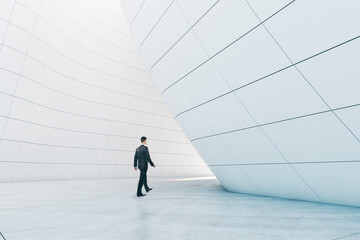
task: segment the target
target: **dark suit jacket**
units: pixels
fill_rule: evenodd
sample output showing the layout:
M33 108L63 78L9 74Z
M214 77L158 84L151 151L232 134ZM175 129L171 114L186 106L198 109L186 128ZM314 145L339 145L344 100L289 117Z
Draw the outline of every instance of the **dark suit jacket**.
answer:
M147 146L143 145L140 145L136 150L134 157L134 167L137 167L141 170L147 170L148 168L148 161L152 167L154 164L152 161L150 157L149 151Z

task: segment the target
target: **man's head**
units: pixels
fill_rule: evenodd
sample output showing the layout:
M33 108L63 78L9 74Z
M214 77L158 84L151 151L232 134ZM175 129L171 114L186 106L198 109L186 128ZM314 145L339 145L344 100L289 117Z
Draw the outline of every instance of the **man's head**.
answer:
M144 136L142 136L140 140L141 140L141 143L146 145L146 140L148 139Z

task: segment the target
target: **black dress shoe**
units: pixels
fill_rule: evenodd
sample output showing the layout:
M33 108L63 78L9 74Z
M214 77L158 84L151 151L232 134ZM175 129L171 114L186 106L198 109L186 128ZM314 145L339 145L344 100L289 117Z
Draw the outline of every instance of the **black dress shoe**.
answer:
M146 192L148 192L152 190L154 188L150 188L146 189Z
M137 197L143 197L147 195L142 193L141 194L137 194Z

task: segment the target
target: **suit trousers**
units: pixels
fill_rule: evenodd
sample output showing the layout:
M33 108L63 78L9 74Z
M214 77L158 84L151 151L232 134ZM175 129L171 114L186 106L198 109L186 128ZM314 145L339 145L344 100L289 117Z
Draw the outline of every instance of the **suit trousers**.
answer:
M142 187L144 186L146 190L149 189L147 182L147 169L143 169L145 170L140 170L140 176L138 184L137 193L138 195L141 194Z

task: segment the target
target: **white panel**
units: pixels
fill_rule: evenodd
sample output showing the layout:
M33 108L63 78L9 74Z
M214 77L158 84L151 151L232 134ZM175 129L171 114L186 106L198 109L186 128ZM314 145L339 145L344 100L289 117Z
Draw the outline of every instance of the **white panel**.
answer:
M13 48L17 50L22 52L26 52L27 47L29 43L30 38L30 34L19 28L12 25L9 25L6 35L6 36L4 40L4 44Z
M19 73L21 68L23 59L24 59L24 55L9 48L5 46L2 46L0 54L0 68L4 69L17 73Z
M113 14L109 14L109 12L100 7L99 9L99 5L95 2L97 1L77 0L74 5L80 9L85 15L89 16L94 19L102 25L107 28L119 33L126 34L126 29L123 23L123 21L119 21L119 18L114 16ZM119 31L120 28L123 31Z
M110 165L103 165L100 170L99 174L99 178L111 178L113 174L114 170L114 167L116 166Z
M42 1L43 0L16 0L17 2L22 4L28 7L34 11L37 11L38 8Z
M290 118L323 111L328 109L321 99L305 80L297 71L295 68L290 68L281 72L264 79L251 85L245 87L235 92L259 124Z
M13 177L12 176L12 181L28 181L32 179L37 180L45 180L49 173L48 170L49 168L44 165L35 164L23 163L17 163L15 167L15 171Z
M0 18L7 20L9 20L13 7L15 3L15 1L13 0L2 0L1 4L0 13Z
M269 125L262 127L275 144L290 162L302 162L325 161L336 161L360 159L360 144L332 113L327 113L318 115L284 122L277 124Z
M8 23L9 22L3 21L1 18L0 21L0 37L1 41L3 41L5 34Z
M269 195L286 198L293 199L299 199L311 201L320 201L320 200L303 181L289 165L268 165L264 166L259 165L255 166L241 166L254 183L260 190L263 195Z
M178 84L166 91L163 96L164 100L169 104L169 107L174 116L175 115L184 110L190 108L194 106L193 101L189 99L189 95L187 90L181 85L183 84ZM178 100L181 99L181 101Z
M3 94L0 93L0 104L1 102L0 115L3 116L8 116L12 100L12 96L7 95Z
M9 119L8 120L6 126L6 127L3 134L3 138L8 139L15 140L19 140L19 141L23 140L24 133L26 132L27 124L24 122L16 121Z
M354 41L304 62L298 65L298 67L319 93L330 106L332 108L343 107L349 105L360 103L360 96L359 92L360 86L360 71L359 67L360 57L360 38Z
M30 101L34 101L34 99L35 99L38 87L38 84L34 83L33 81L29 81L29 80L23 77L19 77L17 89L16 87L16 96L22 96L20 97Z
M57 4L56 6L52 1L42 1L38 12L40 16L42 16L48 22L53 24L57 23L57 19L58 20L63 24L59 24L60 26L65 23L63 22L65 21L61 21L60 15L68 14L66 13L60 13L59 8L57 8Z
M27 54L27 58L30 58L35 61L42 65L53 67L52 65L47 62L47 56L51 49L39 40L35 38L31 38L28 49ZM60 59L57 60L60 61Z
M202 17L205 13L209 11L210 8L216 5L218 1L214 0L199 0L195 1L189 0L178 0L176 2L181 9L184 13L190 25L192 25Z
M225 96L214 101L208 103L199 107L198 109L209 124L215 133L219 133L233 130L256 125L254 121L243 106L239 101L233 94L230 94ZM183 114L191 114L192 110L190 111ZM231 109L231 111L228 110Z
M134 171L132 167L124 165L117 165L115 166L114 167L113 176L116 178L133 177L138 177L138 175L134 173Z
M77 162L77 161L81 162L83 155L86 151L81 149L69 148L64 147L60 146L56 146L46 145L46 143L40 143L42 142L36 143L36 142L31 144L26 142L21 145L21 149L19 152L18 161L23 162L31 162L34 164L42 163L40 164L50 163L55 164L71 162ZM66 156L66 158L63 157Z
M190 32L167 54L167 59L172 66L177 78L180 78L187 74L204 61L207 60L207 56L205 52L202 48L200 43L197 39L194 33Z
M217 137L212 137L214 138L206 138L192 142L196 149L201 153L201 157L206 160L208 165L227 164L237 163L232 159L231 153L227 148L227 146L220 141ZM226 159L227 162L223 162L225 161L222 159Z
M84 168L83 172L83 176L82 179L90 179L97 178L98 176L98 174L100 166L98 165L85 165ZM120 176L115 176L118 177Z
M0 160L0 181L3 182L10 182L12 175L13 170L15 163L1 162Z
M257 128L252 128L254 129L245 130L222 135L218 137L229 150L236 164L237 163L249 164L256 163L286 163L286 161L279 151L275 147L271 142L264 134L261 130Z
M266 0L247 0L247 1L256 14L260 19L262 21L263 21L284 7L292 1L290 0L274 0L270 1ZM286 10L287 9L283 10L286 11Z
M360 206L360 193L358 190L358 186L357 184L360 180L359 169L360 171L360 163L334 163L330 164L303 164L295 165L295 167L304 178L309 182L316 193L320 196L323 201L330 203L356 206Z
M187 114L180 115L177 119L178 122L182 129L187 133L187 137L191 140L197 137L200 137L209 135L213 134L213 132L209 126L208 126L204 120L204 118L197 109Z
M35 23L36 19L36 15L24 6L18 3L16 3L11 16L11 22L15 25L27 31L29 31L31 32Z
M82 170L83 166L81 165L68 165L66 170L65 175L64 173L66 179L77 179L81 178L82 172Z
M170 85L175 82L177 78L175 72L174 74L173 66L168 62L166 57L163 59L152 69L151 74L152 78L154 78L158 79L157 84L157 86L160 92L161 92Z
M340 110L339 110L335 112L351 131L356 135L359 140L360 138L360 123L359 125L360 119L360 106L358 105L357 107L353 107Z
M31 114L29 118L28 117L29 121L40 124L42 124L50 126L56 126L60 128L73 128L79 130L89 130L92 125L86 122L87 121L81 121L84 119L74 118L76 117L70 119L64 117L64 113L54 111L35 105L32 108Z
M0 143L0 159L4 160L5 161L9 161L14 162L18 160L18 157L21 146L21 143L12 141L4 140L3 138Z
M24 61L21 73L21 75L27 78L29 79L27 80L40 81L42 77L42 72L47 68L44 68L44 66L38 62L37 62L32 59L27 57ZM48 82L51 82L54 78L53 76L49 74L45 74Z
M237 166L226 167L220 166L216 166L218 167L211 167L211 171L217 176L219 176L219 180L227 190L235 192L246 192L252 194L261 195L261 193L257 187L244 171L241 167Z
M259 21L244 0L230 0L226 1L220 1L199 23L195 25L194 30L199 37L200 40L207 50L210 56L214 54L243 35L259 23ZM225 23L227 27L223 27Z
M162 0L160 1L145 1L144 6L143 4L142 10L135 20L132 25L132 32L136 40L140 42L137 43L140 44L146 37L154 27L157 23L160 18L168 7L172 1L170 0Z
M6 122L6 117L4 116L0 116L0 132L2 135Z
M143 57L144 55L144 63L148 70L160 57L161 57L162 53L160 50L161 47L158 41L158 40L154 34L150 34L146 41L143 44L140 49L140 52Z
M233 89L234 88L240 87L246 84L273 73L291 64L268 34L263 28L257 28L243 38L238 41L233 45L222 52L214 58L215 62Z
M160 53L165 54L185 33L189 30L189 26L186 20L181 11L175 2L168 10L167 12L151 33L155 35L158 41L160 49Z
M129 23L132 23L141 6L141 4L145 1L143 0L132 0L130 1L125 1L123 7L124 11L126 11L126 16L128 20Z
M222 94L230 90L230 88L217 69L213 62L209 61L202 66L191 74L182 79L181 83L187 91L195 105L202 103L214 97ZM203 94L199 94L200 91Z
M334 46L357 36L360 31L360 24L354 24L360 21L360 17L357 10L360 9L360 2L355 0L345 1L347 2L337 1L331 1L321 0L319 1L296 1L283 11L280 12L265 23L266 26L285 51L294 62L304 59L312 55ZM326 11L323 10L325 6Z

